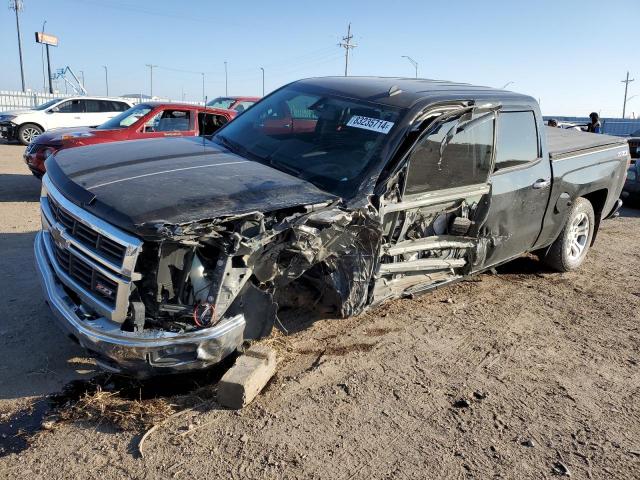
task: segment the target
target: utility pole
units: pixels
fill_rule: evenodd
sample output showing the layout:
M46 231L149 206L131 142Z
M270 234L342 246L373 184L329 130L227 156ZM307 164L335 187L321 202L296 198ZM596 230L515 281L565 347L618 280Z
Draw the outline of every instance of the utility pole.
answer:
M354 48L357 46L355 43L351 43L353 36L350 31L351 25L349 22L348 27L347 36L342 38L342 42L338 43L339 47L345 48L345 70L344 77L348 76L349 50Z
M228 74L227 65L227 61L224 62L225 70L225 96L228 96Z
M21 37L19 19L19 14L23 9L23 0L9 0L9 8L14 10L16 19L16 24L18 40L19 56L20 65L21 79L22 91L26 92L25 83L22 52Z
M265 71L263 67L260 67L260 68L262 72L262 95L264 98L265 92Z
M411 57L403 55L402 58L406 58L414 67L415 71L415 77L417 80L418 76L418 62L411 58Z
M103 67L105 71L105 75L106 91L106 96L109 96L108 76L108 71L107 66L103 65Z
M146 64L146 66L150 68L150 96L152 100L153 98L153 68L158 66L159 65L150 64Z
M628 88L628 84L636 80L634 79L629 79L629 72L627 71L626 75L626 79L621 81L621 83L625 83L624 101L623 108L622 116L623 120L625 118L626 110L627 98Z

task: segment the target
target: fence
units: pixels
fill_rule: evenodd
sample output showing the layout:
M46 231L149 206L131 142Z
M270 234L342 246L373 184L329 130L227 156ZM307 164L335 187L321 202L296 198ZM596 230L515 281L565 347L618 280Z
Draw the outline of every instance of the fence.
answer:
M0 111L23 109L36 107L52 99L69 97L72 95L42 93L40 92L28 92L0 91Z
M68 98L75 95L61 94L53 94L38 92L1 91L0 91L0 112L11 110L34 108L53 99ZM133 97L119 97L134 104L143 101L152 101L175 102L172 100L155 97L152 99L141 96ZM185 103L197 105L202 105L203 102L186 101L180 103Z
M640 119L603 118L601 118L600 120L602 127L603 134L618 136L628 136L635 132L640 130ZM590 122L590 118L586 117L556 116L546 116L542 117L546 120L553 119L579 124L586 124Z

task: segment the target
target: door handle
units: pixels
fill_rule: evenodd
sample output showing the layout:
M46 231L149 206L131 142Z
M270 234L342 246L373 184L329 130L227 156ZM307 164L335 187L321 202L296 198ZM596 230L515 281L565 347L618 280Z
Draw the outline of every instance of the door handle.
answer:
M81 117L74 117L74 119L81 119Z
M535 189L542 189L547 187L551 184L551 180L549 179L540 179L533 183L532 188Z

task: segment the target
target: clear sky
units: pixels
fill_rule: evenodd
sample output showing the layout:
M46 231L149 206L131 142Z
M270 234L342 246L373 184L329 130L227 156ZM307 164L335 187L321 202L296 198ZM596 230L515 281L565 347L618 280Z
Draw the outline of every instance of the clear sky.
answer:
M224 61L228 62L229 95L259 95L261 91L261 65L265 68L267 92L287 82L309 76L344 74L344 50L336 46L350 21L357 48L351 51L350 75L414 76L413 66L401 55L407 55L419 62L419 76L501 87L511 81L509 89L539 97L545 115L584 115L597 110L604 116L621 116L624 88L621 81L628 69L637 81L629 85L629 96L639 94L628 102L627 110L640 117L640 63L638 59L640 0L429 1L329 0L306 1L102 0L25 0L21 21L27 87L41 91L43 83L41 48L34 40L34 34L47 19L46 31L60 36L60 46L52 49L52 69L70 65L76 72L83 71L89 94L105 95L104 65L108 65L110 94L149 93L149 70L144 64L156 64L153 94L175 99L202 100L202 75L193 72L205 72L207 98L224 94ZM20 90L20 78L14 13L5 6L0 12L0 90Z

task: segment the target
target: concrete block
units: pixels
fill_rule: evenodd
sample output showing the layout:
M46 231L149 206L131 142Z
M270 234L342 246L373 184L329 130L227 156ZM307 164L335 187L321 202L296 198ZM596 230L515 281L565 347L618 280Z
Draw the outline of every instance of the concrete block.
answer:
M220 405L234 409L241 409L252 401L264 387L275 373L276 369L276 358L275 351L265 345L255 345L247 350L224 375L218 385L217 398Z

